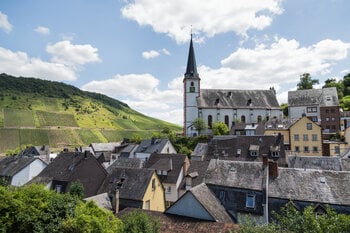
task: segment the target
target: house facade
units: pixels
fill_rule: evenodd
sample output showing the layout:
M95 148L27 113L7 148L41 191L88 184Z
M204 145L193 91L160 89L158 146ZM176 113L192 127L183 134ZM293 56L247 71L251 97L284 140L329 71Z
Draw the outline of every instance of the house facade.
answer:
M322 130L320 126L314 122L309 119L308 117L304 116L291 125L289 129L290 139L289 137L291 152L293 154L304 155L321 156L323 155L322 140Z
M195 55L191 36L186 72L184 75L183 83L184 87L184 122L183 131L185 136L194 136L200 134L212 134L212 126L214 122L224 122L230 129L235 122L248 123L256 123L266 121L275 118L281 119L283 115L277 100L274 88L270 88L269 90L232 90L210 89L201 89L200 84L201 80L197 71ZM198 118L203 119L208 129L198 132L193 125L194 120Z
M161 139L153 138L151 139L146 139L142 140L140 144L137 148L134 153L134 157L137 158L141 159L143 161L147 161L150 156L153 153L172 154L177 153L175 148L174 147L168 139Z
M335 87L328 87L330 88L316 89L312 89L292 91L288 91L288 104L289 118L294 119L298 119L305 115L311 120L316 123L320 125L324 131L324 134L334 134L340 130L340 109L337 91Z

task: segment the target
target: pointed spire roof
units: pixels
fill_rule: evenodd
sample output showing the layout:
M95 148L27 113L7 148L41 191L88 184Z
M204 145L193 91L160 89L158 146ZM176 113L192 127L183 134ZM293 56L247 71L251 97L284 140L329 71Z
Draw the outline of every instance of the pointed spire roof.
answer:
M196 63L194 50L193 45L192 37L192 33L191 32L191 37L189 51L187 65L185 76L185 78L199 78L199 73L198 75Z

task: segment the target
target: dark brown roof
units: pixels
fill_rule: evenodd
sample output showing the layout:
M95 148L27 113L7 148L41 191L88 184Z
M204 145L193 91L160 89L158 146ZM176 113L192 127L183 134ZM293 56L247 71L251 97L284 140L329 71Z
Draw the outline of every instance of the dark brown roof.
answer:
M269 109L280 109L274 90L229 90L207 89L201 89L200 97L197 98L197 106L200 108L230 108Z
M83 153L77 152L66 152L58 155L38 176L41 177L47 177L52 178L52 180L68 182L79 181L83 184L84 188L85 198L96 194L98 189L105 178L107 174L106 170L101 166L94 156L87 152Z
M140 211L149 215L157 219L159 219L160 223L160 232L165 233L188 233L192 232L201 233L223 233L236 232L238 229L238 225L233 224L229 223L209 222L191 218L174 215L161 213L156 211L150 211L138 209L126 208L120 212L117 216L122 217L123 215L132 211Z
M180 154L151 154L151 155L147 161L146 160L145 168L150 168L156 170L162 170L167 169L168 172L166 176L161 175L160 178L163 183L175 184L177 181L181 171L184 165L186 157L186 155ZM168 171L170 163L172 167L170 171L169 169Z
M121 168L115 168L107 177L99 189L98 193L102 193L107 192L113 194L118 187L120 198L126 199L139 200L143 200L144 195L152 177L154 172L154 170L139 168L141 169Z

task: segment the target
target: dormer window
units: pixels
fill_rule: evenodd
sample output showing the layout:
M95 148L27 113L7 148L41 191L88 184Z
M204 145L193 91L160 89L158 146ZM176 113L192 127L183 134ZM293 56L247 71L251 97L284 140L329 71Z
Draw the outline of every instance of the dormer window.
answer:
M271 145L270 150L271 157L276 157L274 158L279 157L280 157L280 150L279 146L272 146Z
M255 157L257 157L259 154L259 145L250 145L249 150L250 156Z

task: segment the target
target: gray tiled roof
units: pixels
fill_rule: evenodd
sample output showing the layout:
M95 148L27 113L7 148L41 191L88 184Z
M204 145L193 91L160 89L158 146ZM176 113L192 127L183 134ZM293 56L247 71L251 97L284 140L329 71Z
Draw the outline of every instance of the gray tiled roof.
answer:
M193 156L204 158L207 153L208 149L208 144L206 143L197 143L196 147L195 148L191 154L191 158Z
M312 156L287 156L288 163L288 167L293 168L300 168L313 169L330 170L341 171L343 170L342 166L342 162L340 157Z
M202 205L214 219L218 222L228 223L232 223L232 220L220 202L210 190L206 185L206 184L203 183L199 185L194 187L188 191L192 193L193 195Z
M197 98L197 104L199 108L248 108L271 109L280 109L274 90L230 90L208 89L201 89L200 97Z
M202 183L207 169L209 164L209 161L205 160L203 161L191 161L190 164L188 171L188 174L198 174L198 176L194 177L192 177L192 185L193 187Z
M92 201L98 206L101 208L106 208L104 209L112 210L112 205L110 199L108 195L108 193L104 193L100 194L83 199L87 201Z
M110 173L115 169L118 168L140 168L142 167L142 163L141 159L135 158L119 158L113 162L107 169L107 172Z
M1 160L0 161L0 176L6 176L11 177L18 173L20 171L27 166L32 163L35 159L39 159L40 158L26 157L20 157L22 158L15 156L8 156Z
M144 139L146 140L142 140L142 141L136 150L135 153L150 153L148 154L155 153L160 153L165 146L169 140L167 139Z
M108 143L91 143L91 145L89 145L93 148L94 152L102 152L107 151L112 152L114 151L116 147L120 146L121 142L110 142Z
M269 178L269 197L282 198L282 199L306 201L333 204L350 205L350 186L348 185L350 178L350 172L344 171L317 170L313 169L304 169L286 168L278 167L278 178ZM211 160L205 178L205 183L258 191L262 191L264 178L265 174L262 163L242 162L233 161Z
M172 168L168 173L166 176L161 175L160 178L162 182L171 184L175 184L177 181L180 174L180 172L184 165L186 157L186 155L180 154L151 154L145 165L145 168L151 168L157 170L162 170L164 167L164 163L169 164L171 159ZM163 162L158 162L161 161Z
M142 200L145 193L146 189L149 184L153 174L155 170L146 169L116 168L109 174L99 189L98 193L102 193L107 192L111 194L115 193L116 187L119 187L119 192L120 198L127 199L138 200Z
M334 87L329 87L331 88L315 89L310 89L293 91L289 91L288 94L288 105L291 107L297 106L314 105L320 105L321 107L328 106L338 106L339 102L336 88Z

